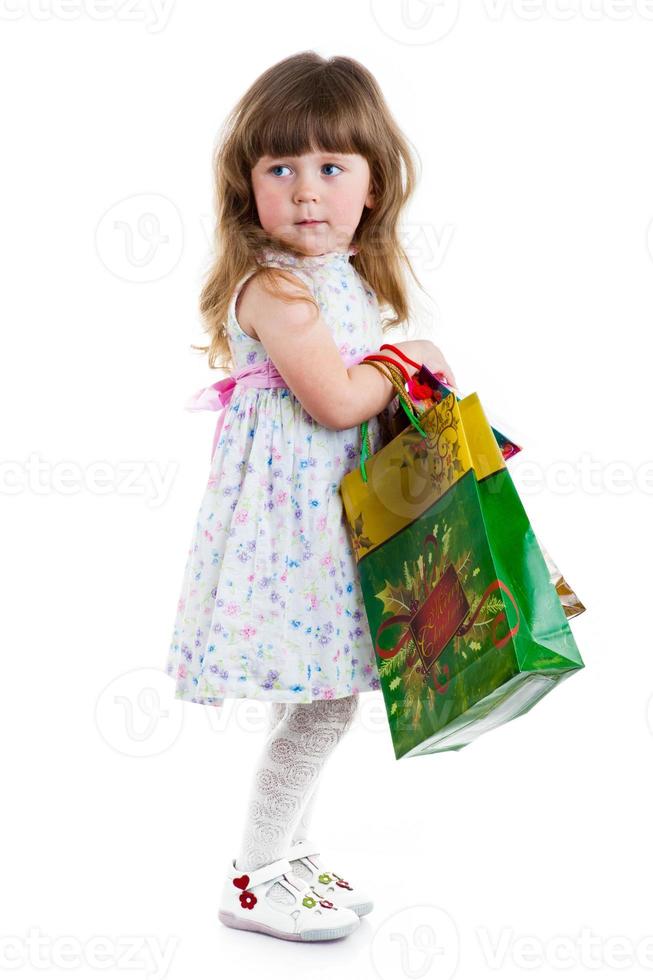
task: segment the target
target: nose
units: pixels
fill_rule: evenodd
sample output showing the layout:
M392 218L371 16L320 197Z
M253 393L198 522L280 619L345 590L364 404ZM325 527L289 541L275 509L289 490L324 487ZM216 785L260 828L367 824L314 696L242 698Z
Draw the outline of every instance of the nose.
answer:
M319 201L319 195L313 186L312 188L310 181L304 181L299 184L294 194L294 201L298 204L309 201Z

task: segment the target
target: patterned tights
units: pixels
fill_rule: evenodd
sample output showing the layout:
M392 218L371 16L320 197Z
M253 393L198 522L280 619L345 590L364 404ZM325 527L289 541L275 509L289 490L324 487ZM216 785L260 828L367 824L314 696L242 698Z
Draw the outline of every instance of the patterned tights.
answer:
M360 695L355 695L331 700L317 700L305 703L271 703L267 736L257 763L239 855L236 862L236 870L250 871L284 857L290 845L308 838L310 821L314 806L316 791L325 763L354 720Z

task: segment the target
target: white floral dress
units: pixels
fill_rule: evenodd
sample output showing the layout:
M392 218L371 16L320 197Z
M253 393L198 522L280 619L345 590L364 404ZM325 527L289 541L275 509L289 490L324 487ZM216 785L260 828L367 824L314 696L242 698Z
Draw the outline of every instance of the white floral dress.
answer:
M227 408L189 547L166 669L176 682L175 698L220 707L226 697L288 702L333 699L379 689L379 679L356 566L346 527L339 487L344 474L360 464L360 427L334 431L315 422L289 388L246 387L237 382ZM345 362L377 349L384 342L377 296L348 259L357 250L352 246L346 251L297 258L274 248L263 251L265 264L288 268L309 286ZM237 285L228 310L227 331L235 372L268 358L264 345L243 332L235 316L236 296L250 272ZM382 446L378 418L368 420L372 453Z

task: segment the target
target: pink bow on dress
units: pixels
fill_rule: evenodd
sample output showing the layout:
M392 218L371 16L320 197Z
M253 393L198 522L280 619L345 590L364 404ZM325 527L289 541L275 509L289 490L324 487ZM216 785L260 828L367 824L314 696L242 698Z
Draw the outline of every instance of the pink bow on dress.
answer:
M289 387L271 360L267 359L245 367L234 374L196 392L184 406L187 411L216 411L220 412L217 422L211 452L211 461L219 440L226 415L226 409L230 402L237 384L244 387L257 387L266 388ZM360 362L370 351L351 358L343 358L345 365L349 367Z

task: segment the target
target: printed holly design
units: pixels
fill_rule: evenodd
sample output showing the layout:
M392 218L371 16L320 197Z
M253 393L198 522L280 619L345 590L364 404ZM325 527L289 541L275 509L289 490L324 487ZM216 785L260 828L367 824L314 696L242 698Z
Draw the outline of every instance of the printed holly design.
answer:
M363 516L361 512L354 520L353 525L348 524L349 532L351 537L352 547L356 555L359 556L362 550L368 550L375 546L375 542L367 536L363 528Z
M246 890L250 880L249 876L245 874L239 877L232 879L232 882L237 889L241 890L239 897L241 906L242 908L251 910L257 903L257 897L251 892Z

